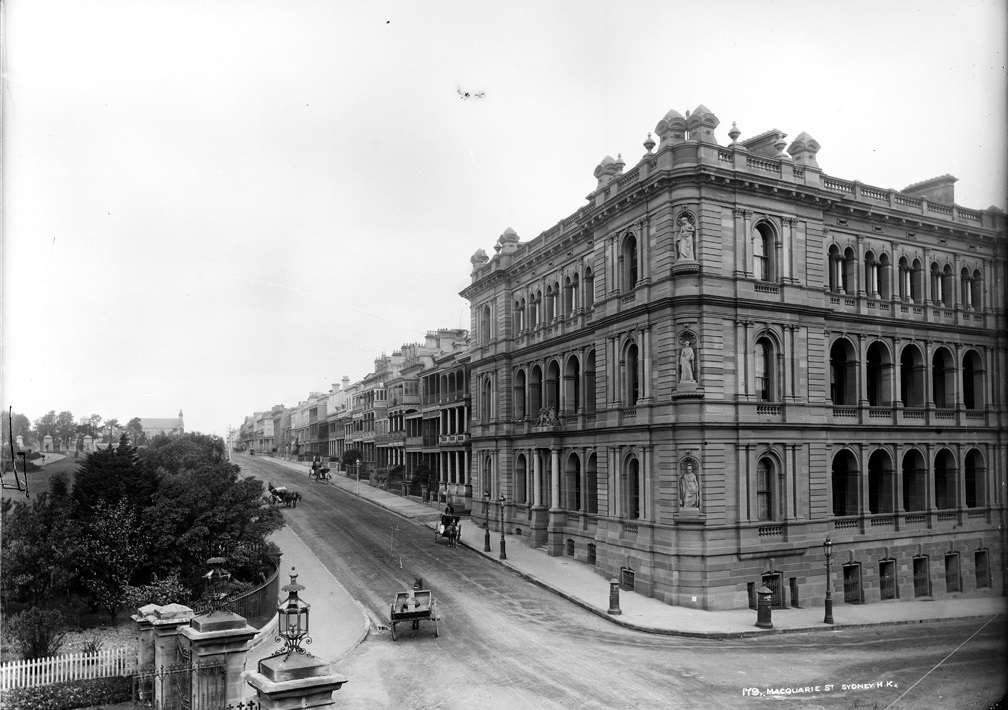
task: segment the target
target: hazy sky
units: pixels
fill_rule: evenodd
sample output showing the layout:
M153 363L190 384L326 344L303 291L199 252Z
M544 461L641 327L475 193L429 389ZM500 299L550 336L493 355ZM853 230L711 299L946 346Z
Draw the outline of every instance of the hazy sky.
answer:
M187 429L219 434L273 404L292 405L347 375L355 381L372 369L374 357L441 327L469 327L468 305L457 293L469 283L470 256L511 226L527 241L578 209L595 185L593 170L604 156L621 154L629 170L644 154L643 142L666 112L707 105L722 121L715 135L723 145L734 120L746 138L776 127L793 137L805 130L821 144L818 163L829 175L895 189L948 172L957 177L956 202L969 208L1006 207L1006 13L1004 0L649 2L443 2L6 0L4 19L2 341L2 404L35 419L51 409L120 418L173 416L183 409Z

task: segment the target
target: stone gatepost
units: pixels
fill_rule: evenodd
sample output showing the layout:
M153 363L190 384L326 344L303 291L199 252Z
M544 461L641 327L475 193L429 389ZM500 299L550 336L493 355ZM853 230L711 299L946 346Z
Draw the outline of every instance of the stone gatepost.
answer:
M256 635L257 630L248 624L244 617L229 611L218 610L193 617L188 625L178 631L189 642L193 667L192 682L193 698L220 698L220 706L241 703L243 696L241 674L246 661L251 639ZM210 687L216 680L214 676L200 671L214 664L222 664L224 688Z
M155 648L154 629L155 611L161 607L154 604L148 604L138 609L137 613L131 616L134 623L137 636L137 668L142 673L147 669L153 669ZM144 703L151 702L153 693L150 678L145 678L139 685L138 692L139 700Z
M247 683L256 690L260 710L309 710L334 707L333 693L349 680L344 676L333 672L331 663L303 654L291 654L270 657L260 661L256 671L246 671L242 676Z
M188 624L192 618L194 613L192 609L184 605L174 603L156 607L153 611L151 622L153 630L153 662L155 673L152 679L153 685L154 707L172 707L176 702L174 686L171 682L164 682L164 672L175 667L179 664L177 639L180 628Z

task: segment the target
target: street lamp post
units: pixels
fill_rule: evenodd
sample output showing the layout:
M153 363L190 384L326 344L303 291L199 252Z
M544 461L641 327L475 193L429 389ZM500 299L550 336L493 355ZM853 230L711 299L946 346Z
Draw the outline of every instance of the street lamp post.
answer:
M292 566L290 576L290 583L281 589L288 594L286 599L279 602L277 607L278 621L277 640L282 642L283 646L273 656L284 655L288 658L294 653L310 656L306 649L302 648L302 643L310 644L312 639L308 636L309 630L309 617L310 605L298 596L299 592L305 590L304 586L298 583L296 570Z
M489 491L484 492L483 510L485 529L485 539L484 552L491 552L490 536L489 529Z
M359 477L361 462L359 458L356 461L356 494L359 495Z
M831 557L832 543L828 535L823 543L826 565L826 583L824 624L833 624L831 585Z
M507 560L506 549L506 545L504 531L504 512L505 496L501 493L500 500L500 546L499 559L503 560Z

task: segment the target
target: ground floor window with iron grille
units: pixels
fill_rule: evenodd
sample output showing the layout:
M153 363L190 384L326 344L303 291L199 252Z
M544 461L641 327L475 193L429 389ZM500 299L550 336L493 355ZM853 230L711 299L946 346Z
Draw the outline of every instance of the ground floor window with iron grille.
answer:
M929 563L928 559L925 555L924 557L917 557L913 559L914 593L916 597L927 596L931 594L929 571Z
M961 582L959 561L959 557L958 553L950 553L945 555L945 571L946 593L961 592Z
M631 568L622 567L621 570L621 588L627 591L633 591L635 582L635 571Z
M762 584L771 591L771 608L783 608L782 574L778 573L770 573L762 575Z
M881 560L879 564L880 585L881 597L882 600L895 599L899 596L896 581L895 560Z
M858 604L863 602L863 593L861 579L861 563L845 564L843 570L844 598L845 603L849 603Z
M976 582L976 588L990 588L991 582L988 559L988 551L985 549L975 551L974 556L974 562Z
M597 549L595 544L589 543L587 546L587 558L586 560L587 564L593 565L596 563L596 559Z

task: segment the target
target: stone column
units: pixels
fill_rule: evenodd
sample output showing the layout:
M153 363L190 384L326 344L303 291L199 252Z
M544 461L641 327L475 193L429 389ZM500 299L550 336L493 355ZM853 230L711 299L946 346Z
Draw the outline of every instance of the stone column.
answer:
M153 633L153 660L155 671L160 672L178 665L180 661L178 656L177 641L179 630L190 622L194 613L192 609L180 604L169 604L154 608L152 621ZM173 684L169 681L155 679L153 685L154 707L170 707L177 703L179 699L175 698Z
M537 449L533 454L533 506L537 508L542 506L542 470L541 455Z
M264 659L259 663L256 671L246 671L241 676L256 692L260 710L312 710L318 708L329 708L334 706L332 694L348 681L346 677L333 672L332 664L307 655L293 654L287 657L277 656Z
M551 497L550 510L556 510L560 509L560 451L554 447L551 451Z
M243 699L242 672L251 640L258 631L249 625L244 617L229 611L219 610L193 617L189 625L180 629L179 633L189 641L193 666L192 689L194 698L210 698L223 704L237 704ZM224 688L219 687L213 677L199 670L213 664L222 664Z

